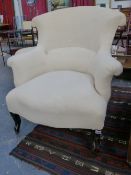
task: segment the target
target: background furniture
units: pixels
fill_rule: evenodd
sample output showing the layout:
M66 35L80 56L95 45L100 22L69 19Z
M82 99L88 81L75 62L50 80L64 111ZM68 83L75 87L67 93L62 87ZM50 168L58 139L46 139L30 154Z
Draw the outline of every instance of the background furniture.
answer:
M121 55L117 54L112 56L115 57L122 63L123 67L123 72L118 78L126 80L131 80L131 55Z
M127 54L130 54L131 56L131 10L130 12L127 25L127 44L126 42L127 46Z
M125 13L126 19L126 25L124 26L119 26L117 30L114 38L113 45L115 45L119 47L119 46L124 47L122 48L126 50L126 54L129 55L131 55L131 8L121 8L120 10L124 15Z
M32 47L37 45L38 37L38 32L36 27L32 27L31 29L12 30L5 30L0 32L1 40L1 50L4 51L1 53L7 53L11 55L14 55L16 51L22 48L28 47Z
M124 40L128 39L127 38L127 34L125 37L124 32L126 32L126 26L119 26L115 34L114 41L113 40L113 45L117 45L120 46L125 47Z
M0 30L4 31L5 30L9 30L11 27L11 25L6 23L1 23L0 26Z
M2 39L1 37L0 40L0 56L2 56L3 62L5 66L4 53L2 46L2 41L1 43Z
M34 46L37 45L38 37L38 32L36 27L34 26L32 26L32 22L30 21L23 21L23 32L21 33L22 37L22 39L25 45L31 42L32 42L33 47Z

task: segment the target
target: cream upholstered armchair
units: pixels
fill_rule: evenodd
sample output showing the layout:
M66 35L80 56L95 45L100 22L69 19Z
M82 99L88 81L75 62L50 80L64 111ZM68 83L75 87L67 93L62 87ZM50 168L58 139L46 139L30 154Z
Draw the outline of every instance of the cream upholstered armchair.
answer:
M32 122L53 127L64 128L80 128L96 130L100 130L103 129L107 105L111 92L111 82L113 75L119 75L122 71L122 65L115 59L111 57L110 48L111 50L112 41L117 27L126 23L126 18L122 13L109 9L97 7L72 7L51 12L35 17L32 22L38 28L39 36L38 44L36 47L23 49L17 52L15 56L10 57L8 60L8 66L12 67L14 78L15 88L9 92L6 98L8 109L15 122L15 131L19 132L21 120L20 117L21 116Z

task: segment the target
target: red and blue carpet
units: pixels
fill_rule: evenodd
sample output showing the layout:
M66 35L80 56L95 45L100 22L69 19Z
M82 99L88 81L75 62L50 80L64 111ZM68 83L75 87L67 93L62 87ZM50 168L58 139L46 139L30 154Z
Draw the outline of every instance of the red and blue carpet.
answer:
M112 96L108 105L107 114L103 131L103 138L101 144L97 146L97 151L95 154L91 152L90 146L92 141L93 136L93 132L86 130L79 130L57 129L53 128L39 125L28 135L20 143L10 154L20 159L32 164L37 167L56 175L131 175L131 168L129 168L126 162L127 153L127 149L128 145L131 116L131 83L123 81L116 80L112 85Z

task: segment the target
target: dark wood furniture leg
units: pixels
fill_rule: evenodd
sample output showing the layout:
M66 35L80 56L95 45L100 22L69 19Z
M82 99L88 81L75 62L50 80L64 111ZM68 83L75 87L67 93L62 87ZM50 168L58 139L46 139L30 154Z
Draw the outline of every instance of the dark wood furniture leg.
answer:
M128 149L127 161L130 167L131 165L131 129L130 132L130 136L129 140Z
M20 116L18 114L10 113L10 114L13 119L15 123L15 125L14 129L16 134L18 134L20 130L21 120Z
M0 42L0 47L1 55L3 59L4 67L5 65L5 61L3 52L1 40Z
M92 143L91 147L92 145L91 149L94 153L95 152L97 147L96 146L101 144L102 134L101 130L95 130L93 133L92 142Z

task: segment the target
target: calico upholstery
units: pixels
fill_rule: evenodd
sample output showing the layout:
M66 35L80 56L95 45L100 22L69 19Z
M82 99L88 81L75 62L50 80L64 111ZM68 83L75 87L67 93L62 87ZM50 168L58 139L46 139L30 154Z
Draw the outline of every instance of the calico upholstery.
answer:
M13 56L8 59L8 65L12 68L13 72L15 88L9 92L6 98L7 106L10 112L18 114L26 119L36 123L54 127L67 128L76 128L103 129L107 106L111 93L111 83L112 77L120 74L123 69L121 63L111 56L110 50L117 27L126 23L126 18L121 12L114 10L97 7L74 7L70 8L62 9L47 13L36 17L32 20L32 24L37 27L39 36L38 45L33 48L24 49L18 52Z

